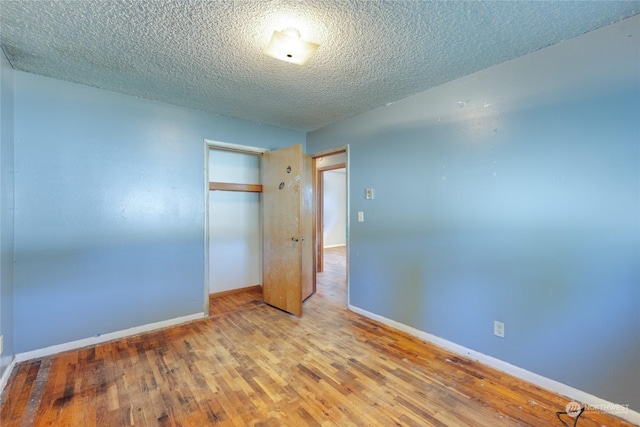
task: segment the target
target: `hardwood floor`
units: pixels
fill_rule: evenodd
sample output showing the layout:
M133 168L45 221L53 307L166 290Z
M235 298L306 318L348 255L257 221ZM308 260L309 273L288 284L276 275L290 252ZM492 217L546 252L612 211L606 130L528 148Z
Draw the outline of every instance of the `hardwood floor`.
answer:
M223 315L230 312L246 309L249 309L263 304L262 295L262 288L259 286L255 286L242 292L234 293L229 293L223 296L210 295L209 304L209 317Z
M224 426L391 426L562 426L554 412L564 410L568 400L436 347L346 310L344 272L339 272L340 260L336 257L318 278L318 292L305 303L303 318L295 317L261 303L261 294L255 290L212 300L212 315L207 319L19 364L2 395L0 426L204 426L218 424ZM607 415L587 411L579 420L578 427L631 425Z

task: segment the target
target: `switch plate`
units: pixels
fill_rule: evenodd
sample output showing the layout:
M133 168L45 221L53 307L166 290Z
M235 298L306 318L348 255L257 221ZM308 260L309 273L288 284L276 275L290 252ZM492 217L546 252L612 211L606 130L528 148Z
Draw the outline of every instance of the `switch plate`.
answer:
M504 338L504 322L494 321L494 335L499 337Z
M369 200L370 199L374 199L374 189L372 188L366 188L365 191L365 198Z
M364 212L362 211L358 211L358 222L364 222Z

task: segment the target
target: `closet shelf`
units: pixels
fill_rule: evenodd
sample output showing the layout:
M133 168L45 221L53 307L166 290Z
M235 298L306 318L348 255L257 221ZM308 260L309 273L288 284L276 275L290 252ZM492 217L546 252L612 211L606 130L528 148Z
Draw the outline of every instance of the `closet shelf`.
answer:
M209 190L214 191L224 191L247 192L262 192L262 185L258 184L241 184L233 183L213 182L209 182Z

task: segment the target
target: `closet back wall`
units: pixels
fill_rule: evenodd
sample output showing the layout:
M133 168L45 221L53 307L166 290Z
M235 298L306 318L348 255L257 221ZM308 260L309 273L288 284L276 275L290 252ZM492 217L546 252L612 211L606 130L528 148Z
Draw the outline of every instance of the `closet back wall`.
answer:
M209 191L209 292L214 293L262 284L262 242L260 193L221 191ZM260 184L260 156L258 155L212 149L209 152L209 180L213 182L224 182L242 184Z

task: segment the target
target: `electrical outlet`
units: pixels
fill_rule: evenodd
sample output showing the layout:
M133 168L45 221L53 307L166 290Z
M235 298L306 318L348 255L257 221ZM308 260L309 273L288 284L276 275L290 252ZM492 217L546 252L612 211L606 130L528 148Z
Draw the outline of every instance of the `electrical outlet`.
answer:
M359 211L358 214L358 222L364 222L364 213L363 211Z
M499 337L504 338L504 323L498 321L494 321L494 335Z
M2 354L3 350L3 335L0 335L0 355Z

